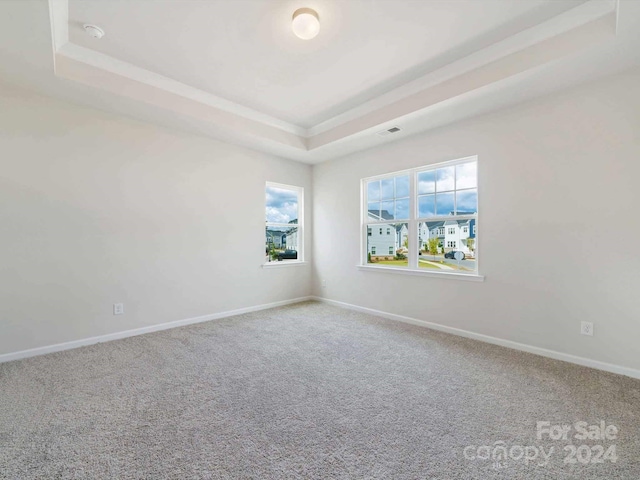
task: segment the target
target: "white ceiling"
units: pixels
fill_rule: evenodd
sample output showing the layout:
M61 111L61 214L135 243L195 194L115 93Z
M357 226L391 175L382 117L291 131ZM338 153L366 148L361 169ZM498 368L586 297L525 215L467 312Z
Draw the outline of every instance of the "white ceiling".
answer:
M640 65L640 0L305 0L203 0L3 0L0 4L0 81L16 83L52 96L165 126L202 134L299 161L315 163L540 96L573 85ZM291 12L302 5L317 9L321 19L321 34L310 42L297 39L290 31ZM102 41L86 37L80 24L93 22L107 31ZM402 132L382 138L375 133L398 124Z
M312 127L401 85L430 70L433 62L448 63L476 50L484 44L500 40L517 28L580 5L584 0L409 0L351 0L269 1L261 0L163 1L157 2L122 0L101 1L69 0L70 41L304 128ZM322 22L320 35L311 41L302 41L294 36L290 27L291 13L300 6L311 6L317 10ZM96 23L108 33L100 42L87 36L81 26L86 23Z

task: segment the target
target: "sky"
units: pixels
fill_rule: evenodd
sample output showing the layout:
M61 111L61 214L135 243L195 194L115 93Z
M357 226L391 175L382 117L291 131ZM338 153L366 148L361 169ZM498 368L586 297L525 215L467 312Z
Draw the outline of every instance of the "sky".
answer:
M438 215L448 215L457 208L457 212L477 212L477 162L470 162L423 172L418 172L418 203L419 217L424 217ZM368 206L369 210L386 210L397 219L409 219L409 175L404 175L392 178L369 182L367 186Z
M266 222L273 223L287 223L298 218L298 195L296 191L274 187L267 186L266 191Z

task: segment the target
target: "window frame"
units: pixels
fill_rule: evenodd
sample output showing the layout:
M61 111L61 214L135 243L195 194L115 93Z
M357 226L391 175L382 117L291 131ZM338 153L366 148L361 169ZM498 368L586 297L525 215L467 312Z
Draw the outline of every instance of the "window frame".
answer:
M450 272L444 270L436 271L419 267L418 252L419 224L425 222L455 220L469 220L474 219L474 231L480 217L480 164L478 156L474 155L448 161L424 165L409 169L391 172L385 174L372 176L361 179L361 208L360 263L356 266L362 270L427 276L445 278L454 278L466 280L483 281L485 276L480 275L479 242L475 234L474 248L475 270L467 272L458 271ZM367 228L375 228L376 224L390 223L389 220L372 221L368 217L368 191L367 186L369 182L397 177L409 175L409 219L395 219L390 222L407 224L408 232L408 249L411 253L408 257L408 265L399 267L391 266L377 266L368 262L367 235ZM476 192L478 205L475 214L434 216L426 217L419 217L418 204L419 200L418 187L418 174L424 172L471 162L476 162ZM444 225L436 228L445 233ZM454 188L454 198L458 189ZM470 188L463 188L459 191L468 190Z
M292 224L288 223L270 222L266 221L266 192L268 187L290 190L295 191L298 197L298 212L297 217L298 223L296 224L298 236L297 249L298 255L296 260L291 260L273 261L269 258L263 264L264 267L279 267L289 265L297 265L306 264L304 244L304 235L305 231L304 226L304 187L279 183L266 180L264 188L265 228L273 227L278 228L291 228Z

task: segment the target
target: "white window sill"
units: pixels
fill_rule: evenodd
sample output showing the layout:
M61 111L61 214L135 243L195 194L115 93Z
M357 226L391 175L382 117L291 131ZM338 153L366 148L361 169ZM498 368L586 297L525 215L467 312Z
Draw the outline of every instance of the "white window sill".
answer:
M365 265L357 265L357 269L364 271L387 273L438 278L457 280L480 282L484 282L485 276L473 273L466 274L464 273L436 272L414 270L406 268L389 267L385 267Z
M262 268L280 268L284 267L305 266L309 263L305 261L288 261L284 260L282 261L275 261L262 264Z

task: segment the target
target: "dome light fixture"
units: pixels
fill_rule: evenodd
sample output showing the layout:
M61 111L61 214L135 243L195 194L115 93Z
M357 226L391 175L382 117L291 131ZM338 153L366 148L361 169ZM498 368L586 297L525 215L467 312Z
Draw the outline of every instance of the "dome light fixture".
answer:
M295 35L300 38L306 40L312 39L319 33L320 25L318 13L314 10L310 8L299 8L293 13L292 22L292 29Z
M105 34L104 30L103 30L99 27L95 25L89 24L84 24L83 27L86 33L93 38L97 39L101 39Z

